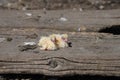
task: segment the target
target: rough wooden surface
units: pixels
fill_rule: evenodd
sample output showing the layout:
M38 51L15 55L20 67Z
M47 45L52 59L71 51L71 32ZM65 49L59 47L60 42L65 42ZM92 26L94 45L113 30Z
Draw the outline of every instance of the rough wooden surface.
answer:
M34 28L36 27L42 29L53 29L71 31L78 31L79 27L81 30L82 31L98 31L102 28L106 27L110 27L112 25L120 25L120 13L119 15L120 10L119 9L117 10L110 10L92 11L82 11L84 12L70 10L66 10L50 11L45 11L48 13L44 14L44 11L39 10L29 11L14 11L0 10L0 27L6 27L13 28L11 27L21 28L30 27ZM60 18L63 17L67 19L67 21L60 21ZM32 16L28 16L25 14L29 14L29 13L33 15ZM37 16L41 16L40 18Z
M106 33L102 33L92 32L91 31L97 31L98 29L107 25L119 25L120 23L120 17L119 19L120 13L119 15L120 10L115 10L111 11L87 11L79 13L79 12L60 11L60 12L51 11L46 14L41 13L38 12L40 11L31 11L29 12L37 15L40 14L44 17L37 22L32 19L25 16L25 12L11 11L2 11L5 13L3 14L0 13L0 37L5 38L11 37L12 39L13 40L9 42L7 41L0 42L0 74L11 73L20 73L25 74L25 73L50 75L51 76L73 75L77 74L80 75L86 74L89 75L97 75L116 76L120 76L120 35L114 35ZM48 35L52 33L66 33L69 35L69 39L72 43L72 47L62 49L55 51L40 51L38 46L38 48L34 50L31 50L25 51L23 52L19 51L18 46L22 43L28 41L33 41L37 43L40 37L44 35ZM97 25L88 32L78 32L76 31L79 27L84 25ZM63 13L69 13L64 15L68 18L68 22L59 22L58 19L58 15L62 14ZM25 38L29 35L34 34L35 32L38 36L38 37L34 39L29 38ZM49 24L49 19L50 19L53 18L53 22ZM91 28L89 27L84 27L89 30ZM47 19L48 23L44 23ZM54 12L55 14L50 16L50 14L53 14ZM55 23L54 21L55 18Z
M85 74L90 75L96 75L113 76L120 76L120 58L117 54L116 56L114 55L108 56L110 55L105 56L91 55L73 55L53 56L49 57L49 55L46 56L48 57L41 56L25 60L4 60L0 60L0 73L21 73L26 74L24 73L29 73L36 74L34 73L41 74L49 75L53 76L58 75L56 76L69 75L73 75L77 74L81 75ZM22 57L26 58L24 55L20 57ZM31 57L30 55L29 58ZM14 57L12 58L14 59Z

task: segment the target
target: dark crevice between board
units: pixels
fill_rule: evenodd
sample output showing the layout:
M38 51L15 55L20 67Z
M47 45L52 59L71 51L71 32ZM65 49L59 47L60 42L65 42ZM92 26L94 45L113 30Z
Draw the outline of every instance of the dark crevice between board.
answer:
M87 75L75 75L71 76L73 75L61 76L48 76L37 74L1 74L0 77L1 79L0 80L2 79L3 80L120 80L120 77L110 76L106 76L92 75L93 76Z
M98 31L98 32L103 33L109 33L115 35L120 35L120 25L114 25L112 26L103 28Z

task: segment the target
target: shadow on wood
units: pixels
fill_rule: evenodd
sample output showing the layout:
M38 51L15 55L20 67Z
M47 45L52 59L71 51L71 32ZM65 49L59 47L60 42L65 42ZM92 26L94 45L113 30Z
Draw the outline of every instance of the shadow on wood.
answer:
M38 74L1 74L0 77L0 79L5 80L15 80L20 79L20 80L24 79L25 80L89 80L87 79L92 80L119 80L120 78L120 77L109 76L109 77L104 76L92 75L94 76L86 75L75 75L63 76L59 77L61 76L46 76Z
M100 30L99 31L99 32L104 33L110 33L114 35L120 35L120 25L112 25L114 26L104 28Z

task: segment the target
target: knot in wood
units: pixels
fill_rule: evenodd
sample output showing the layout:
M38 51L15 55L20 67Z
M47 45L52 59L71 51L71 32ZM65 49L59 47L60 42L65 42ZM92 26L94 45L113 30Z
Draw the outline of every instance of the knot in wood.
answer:
M50 60L48 64L50 67L55 68L59 65L58 64L56 60Z

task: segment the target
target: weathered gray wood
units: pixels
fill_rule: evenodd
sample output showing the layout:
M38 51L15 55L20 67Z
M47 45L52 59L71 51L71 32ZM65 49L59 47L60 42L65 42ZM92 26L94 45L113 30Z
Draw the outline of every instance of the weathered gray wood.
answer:
M120 13L119 15L120 10L119 9L117 10L112 10L90 11L85 11L81 12L77 11L67 10L49 11L47 11L47 14L44 14L43 11L39 10L29 11L14 11L0 10L0 27L17 27L15 28L35 27L41 29L55 29L59 30L74 31L78 31L79 27L81 30L82 31L97 31L101 29L101 28L110 27L112 25L120 25ZM67 18L67 21L59 21L59 20L61 17L61 15L66 18ZM31 13L32 15L31 17L26 15L26 13ZM36 16L41 16L40 18Z
M0 37L6 38L11 36L13 40L10 42L4 41L0 43L0 74L11 73L24 73L22 74L28 73L35 74L35 73L54 76L71 75L77 74L80 75L86 74L91 75L97 75L116 76L120 76L120 35L115 35L99 33L89 32L92 31L97 31L102 28L104 28L109 25L120 25L120 13L119 15L120 10L109 10L107 11L85 11L81 12L67 11L48 11L46 15L45 13L44 15L42 11L24 11L0 11L0 33ZM72 43L72 47L68 48L61 49L56 51L40 51L39 48L33 50L21 52L18 48L19 44L20 44L26 41L33 41L37 43L40 37L46 35L52 34L53 33L66 33L69 35L69 39ZM59 19L61 14L65 14L63 15L69 20L66 22L61 22L57 20ZM27 36L34 33L35 33L39 36L35 39L27 39L26 36ZM24 14L27 12L31 12L34 16L30 18ZM40 14L42 16L38 22L34 17L35 17ZM75 32L80 28L84 31L90 31L88 32ZM66 31L61 31L64 30ZM72 31L74 32L69 32Z
M115 76L120 76L120 56L118 55L108 55L104 56L86 55L65 55L59 56L55 55L51 56L51 54L49 54L45 57L44 57L41 55L34 55L34 57L30 58L30 56L26 58L27 57L22 56L20 56L26 60L21 59L21 60L16 58L18 57L13 57L12 60L6 60L8 59L0 60L0 73L30 73L35 74L33 73L49 75L53 76L58 75L56 76L67 75L72 75L77 74L81 75L85 74L92 75L98 75ZM33 56L32 54L31 56ZM52 57L49 57L50 56Z
M22 42L23 42L26 40L24 36L20 36L14 37L13 35L13 39L11 42L7 42L1 43L0 54L0 73L4 74L7 73L19 73L26 74L24 73L38 74L42 74L52 76L72 75L78 74L79 75L87 74L88 75L97 75L116 76L120 76L120 58L119 49L120 45L119 36L109 35L110 34L91 33L75 33L74 35L70 36L70 41L72 42L72 46L74 47L68 48L60 49L56 51L40 51L38 47L36 50L34 50L22 52L19 51L17 46ZM101 34L103 39L97 39L97 37L101 36ZM38 53L33 52L35 51L38 51Z

